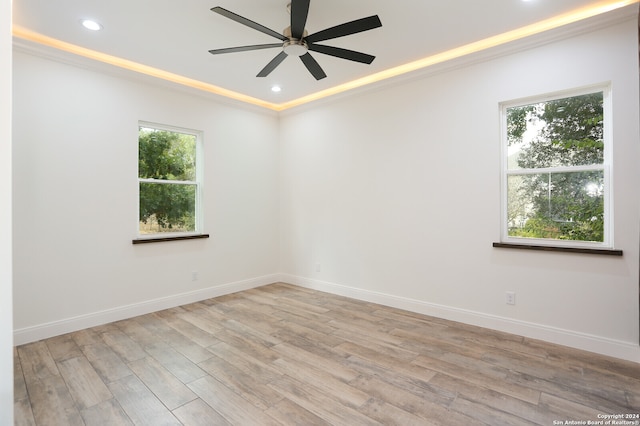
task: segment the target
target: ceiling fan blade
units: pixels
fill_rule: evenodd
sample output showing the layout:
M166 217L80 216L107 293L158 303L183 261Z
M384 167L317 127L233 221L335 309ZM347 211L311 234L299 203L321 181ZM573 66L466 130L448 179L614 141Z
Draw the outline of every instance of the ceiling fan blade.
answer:
M265 77L271 73L288 55L283 51L282 51L267 64L257 75L257 77Z
M292 37L299 40L302 39L307 19L309 8L310 0L291 0L291 31Z
M329 28L318 32L308 36L304 39L309 43L312 43L345 36L377 28L382 26L380 19L377 15L366 17Z
M235 21L239 23L266 34L284 41L288 40L284 35L277 32L259 24L225 9L221 7L215 7L210 10Z
M282 47L282 43L276 43L272 44L267 44L253 45L225 48L209 50L209 53L214 54L220 54L238 52L257 50L272 48L278 47Z
M327 76L315 59L308 53L307 53L299 57L306 67L316 80L324 79Z
M371 64L375 58L375 56L359 52L341 48L330 46L320 45L308 43L308 49L317 52L333 56L344 59L367 64Z

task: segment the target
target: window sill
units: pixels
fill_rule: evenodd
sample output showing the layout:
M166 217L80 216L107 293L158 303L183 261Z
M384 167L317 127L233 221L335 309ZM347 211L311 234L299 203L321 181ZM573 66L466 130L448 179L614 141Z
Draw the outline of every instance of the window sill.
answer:
M160 237L140 238L132 240L132 244L145 244L150 243L165 242L185 240L200 239L209 238L209 234L195 234L191 235L187 235L164 237Z
M550 246L542 245L523 244L507 243L502 243L494 242L492 247L499 248L505 248L531 250L546 251L562 252L600 255L619 256L623 256L623 250L609 249L581 248L575 247Z

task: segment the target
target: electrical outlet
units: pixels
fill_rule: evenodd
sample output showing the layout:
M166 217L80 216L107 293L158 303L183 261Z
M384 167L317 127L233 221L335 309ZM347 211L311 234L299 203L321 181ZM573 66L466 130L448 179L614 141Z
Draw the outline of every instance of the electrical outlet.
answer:
M515 292L509 291L507 292L506 293L506 303L510 305L515 305L516 301L516 299L515 301L516 296Z
M321 272L321 265L320 263L316 263L316 272Z
M198 279L198 271L193 271L192 274L192 281L197 281Z

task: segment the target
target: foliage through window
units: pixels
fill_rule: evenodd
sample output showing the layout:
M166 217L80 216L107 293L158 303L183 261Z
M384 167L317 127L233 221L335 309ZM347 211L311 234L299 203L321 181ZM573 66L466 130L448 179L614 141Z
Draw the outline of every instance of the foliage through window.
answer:
M200 183L198 177L198 153L199 133L168 128L158 128L159 126L142 123L139 127L139 159L138 163L139 197L139 235L163 233L188 233L199 232L198 219Z
M608 203L609 199L608 157L610 148L607 133L605 118L608 114L606 90L596 91L526 103L503 105L505 151L504 166L504 199L505 218L503 240L536 239L536 243L579 245L595 244L608 246L610 242L608 221L609 217Z

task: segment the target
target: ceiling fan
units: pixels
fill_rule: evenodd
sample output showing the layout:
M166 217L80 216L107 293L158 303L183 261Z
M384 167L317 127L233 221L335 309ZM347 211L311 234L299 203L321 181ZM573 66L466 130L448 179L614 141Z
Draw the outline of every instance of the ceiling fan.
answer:
M281 47L282 51L277 55L258 73L256 77L266 77L288 56L299 56L304 65L317 81L324 78L326 74L315 59L311 56L308 50L333 56L352 61L369 64L374 60L375 56L351 50L331 46L315 44L318 42L341 37L377 28L382 26L379 16L375 15L341 24L309 35L305 29L310 4L310 0L292 0L288 7L291 17L291 25L284 30L281 34L257 23L220 7L215 7L210 10L234 21L281 40L281 43L263 44L208 50L212 54L219 54Z

